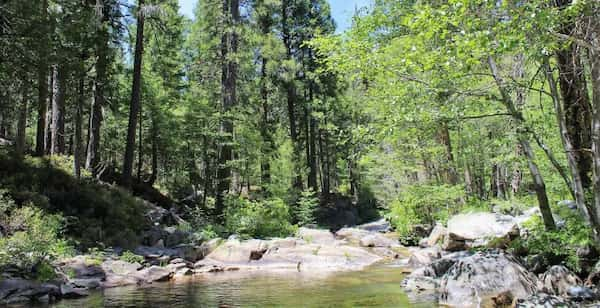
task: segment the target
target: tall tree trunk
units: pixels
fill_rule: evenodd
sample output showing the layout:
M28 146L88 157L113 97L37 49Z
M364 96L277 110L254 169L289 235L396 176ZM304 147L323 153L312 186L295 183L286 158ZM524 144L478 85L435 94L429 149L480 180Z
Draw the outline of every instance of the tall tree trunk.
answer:
M28 112L27 91L28 91L25 80L22 80L23 84L21 86L21 103L18 109L17 129L15 145L15 151L18 158L23 157L26 150L26 136L27 118Z
M307 104L307 122L308 128L307 132L308 160L309 173L308 178L308 185L315 193L319 190L318 186L317 177L317 169L316 136L316 122L312 114L312 105L314 98L314 91L313 89L314 85L311 81L309 87L309 101Z
M600 236L600 223L594 210L586 205L583 175L580 169L581 161L577 159L582 157L576 153L571 140L572 137L579 138L579 136L574 136L570 133L561 104L558 88L548 59L545 57L543 64L545 73L551 92L560 133L561 139L567 158L570 167L572 178L572 188L578 208L585 218L591 225L597 237Z
M585 189L589 189L591 185L592 161L591 156L587 150L591 149L591 119L592 113L585 75L585 70L581 60L581 47L576 44L570 44L557 52L556 55L559 71L559 79L560 91L564 106L564 114L568 135L571 142L583 187ZM568 21L564 23L559 31L563 34L571 36L575 30L575 25L573 21ZM573 2L570 0L556 0L555 5L561 9L565 8Z
M454 157L453 152L448 125L446 122L442 122L438 131L438 142L444 147L445 153L445 164L444 168L445 178L447 182L452 185L456 185L458 182L458 175L455 168L454 163Z
M151 171L151 175L148 181L148 185L154 185L157 179L158 175L158 150L159 146L158 129L155 119L152 119L151 135L152 141L152 146Z
M49 91L48 98L50 103L47 106L46 110L45 133L45 138L44 142L45 150L44 148L45 155L50 155L51 151L52 135L52 131L51 127L52 123L52 101L54 97L54 70L49 70L48 79Z
M600 22L597 17L590 17L590 32L588 40L593 48L588 48L588 57L590 65L592 92L592 129L591 133L592 139L592 147L593 167L594 171L592 180L593 184L594 202L593 212L595 213L595 216L600 218Z
M223 33L221 45L223 66L222 71L222 109L224 116L221 120L221 132L225 140L221 146L219 158L218 175L217 174L218 184L216 203L216 216L222 215L224 208L224 199L230 188L231 180L231 169L229 164L233 157L233 123L229 114L237 101L237 64L235 58L237 53L238 43L237 25L240 18L239 7L239 0L223 0L223 12L226 19L226 31Z
M108 56L107 52L108 48L109 36L108 30L110 18L110 8L105 0L97 0L97 5L102 6L102 13L101 22L97 31L97 37L95 51L97 59L95 64L96 76L94 80L94 97L91 108L89 122L87 150L87 154L85 167L92 172L94 178L97 174L101 160L100 151L101 128L103 119L102 111L105 101L104 94L107 77Z
M59 65L54 68L54 89L52 105L51 143L51 155L61 154L65 154L65 115L66 83L66 71L64 65Z
M511 115L518 125L517 132L518 136L517 137L525 155L532 178L536 193L540 210L544 224L547 230L554 230L556 227L551 211L544 180L535 161L535 156L528 140L527 132L523 128L525 122L522 114L517 110L516 105L511 97L504 81L499 72L496 64L492 57L488 55L488 65L501 95L501 100Z
M48 39L46 31L48 12L48 0L43 0L41 8L41 19L44 24L40 25L44 32L41 38L39 38L38 44L38 78L37 83L38 91L38 110L36 132L36 139L35 152L36 156L43 156L45 151L45 138L46 118L48 95L48 70L47 55L49 51L48 48Z
M85 100L85 75L82 73L79 80L78 89L78 99L76 107L75 122L74 159L74 171L76 179L80 179L81 175L81 167L82 165L81 160L83 155L82 134L82 119L83 107ZM82 55L82 63L85 59Z
M144 4L144 0L138 0L137 32L136 35L136 44L134 56L134 62L133 79L131 97L127 135L126 148L123 166L122 185L129 188L131 185L131 180L133 165L135 146L136 130L141 101L141 74L144 43L144 29L145 17L142 11Z
M290 132L290 136L293 146L293 159L295 176L293 185L295 189L302 190L303 188L301 166L299 163L301 155L301 147L298 138L298 134L296 124L296 95L295 80L293 79L285 82L285 86L287 102L287 108ZM283 40L287 53L287 60L293 60L293 52L291 32L290 17L290 0L282 0L282 26Z
M138 184L142 182L143 157L143 117L142 108L141 105L139 110L138 141L138 151L137 172L137 178Z
M262 109L262 118L260 131L263 143L262 145L261 170L261 184L263 192L266 192L266 188L271 183L270 162L272 158L273 140L270 129L271 125L269 118L269 96L267 82L268 82L267 69L268 59L263 54L261 64L261 86L260 90ZM270 31L270 27L263 21L262 30L262 35L268 35Z
M320 153L321 161L320 159L321 165L321 192L324 200L328 201L329 197L330 187L328 161L329 163L328 151L325 145L325 134L323 129L319 129L319 145Z

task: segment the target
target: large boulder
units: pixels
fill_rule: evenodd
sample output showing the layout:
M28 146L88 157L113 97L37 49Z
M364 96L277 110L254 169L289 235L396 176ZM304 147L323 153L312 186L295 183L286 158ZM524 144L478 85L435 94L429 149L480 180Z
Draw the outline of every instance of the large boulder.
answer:
M378 261L382 258L362 248L344 245L334 241L330 244L320 244L292 238L276 239L267 241L257 240L240 241L236 239L232 239L222 244L204 259L194 265L196 273L207 272L215 272L245 269L282 269L302 271L307 270L323 270L327 271L340 270L361 269Z
M443 242L448 232L447 228L440 224L436 224L436 225L433 229L428 237L422 239L419 244L423 248L435 246L436 244L441 243Z
M411 268L415 268L430 264L435 260L441 258L441 250L439 246L435 246L427 248L409 248L410 254L407 262L407 266Z
M100 265L100 263L97 259L87 256L82 255L71 258L64 259L58 262L57 266L60 270L63 273L71 279L104 279L105 275L104 271Z
M136 275L138 270L142 268L142 265L138 263L129 263L124 261L118 260L108 260L103 262L101 266L106 276L105 281L103 281L103 287L107 288L138 284L139 280Z
M0 304L11 304L20 302L39 301L47 301L60 296L60 290L58 286L50 284L36 282L18 278L14 279L4 279L0 280Z
M444 305L467 307L478 307L482 301L489 300L494 296L506 292L510 292L514 298L525 298L532 294L536 291L538 282L536 277L530 273L510 256L500 251L488 251L486 252L479 252L471 256L460 259L451 267L441 279L440 290L440 303Z
M360 239L359 244L360 246L365 247L383 247L387 248L392 247L399 244L398 242L383 235L378 233L374 233L369 235L368 235Z
M371 232L375 232L386 233L390 231L391 231L391 224L384 218L381 219L373 222L360 225L356 226L356 228L363 230L365 230Z
M393 240L378 232L369 231L357 228L345 228L338 230L335 234L338 239L345 240L352 244L358 245L362 247L382 247L389 248L399 244L398 242Z
M361 239L372 234L372 232L353 227L351 228L343 228L335 232L336 239L345 240L350 243L358 245Z
M205 242L200 245L202 251L203 257L208 255L214 251L223 241L223 239L219 238L215 238Z
M545 308L562 307L566 308L571 307L575 307L577 306L563 298L548 294L544 293L538 293L525 298L517 299L514 306L516 308Z
M582 282L580 278L564 266L557 265L550 267L542 276L541 274L540 283L541 283L540 288L544 292L550 294L562 296L568 295L568 291L573 287L582 285Z
M264 254L268 248L268 244L266 241L254 239L245 241L241 241L236 239L230 239L220 245L204 258L210 260L220 262L227 264L231 264L244 265L249 263L253 258L256 259L260 255Z
M298 229L296 235L297 237L306 241L307 243L316 244L330 245L335 243L335 238L333 233L328 230L318 229L314 229L302 227Z
M381 260L382 258L362 248L342 245L330 245L306 244L288 248L270 249L260 259L253 264L264 268L292 269L300 271L328 271L351 270L359 270Z
M494 213L471 213L455 215L448 222L448 235L444 242L443 249L451 251L463 250L469 248L486 246L490 240L501 239L509 240L519 235L519 227L515 218L511 216Z
M141 282L149 283L156 282L167 281L174 275L175 271L173 269L166 267L152 266L147 268L146 268L139 271L135 273L136 278Z

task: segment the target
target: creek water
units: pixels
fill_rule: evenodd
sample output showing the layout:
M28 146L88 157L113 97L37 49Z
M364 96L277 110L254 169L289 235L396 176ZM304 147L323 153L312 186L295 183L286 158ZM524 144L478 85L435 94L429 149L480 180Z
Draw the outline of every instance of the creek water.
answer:
M94 292L88 297L75 300L63 300L51 306L58 308L73 307L77 308L114 307L147 307L151 308L172 307L432 307L431 303L415 304L409 302L400 285L404 275L399 264L390 263L372 266L362 271L330 273L276 272L234 272L213 274L191 277L187 280L167 283L156 283L142 287L121 287Z

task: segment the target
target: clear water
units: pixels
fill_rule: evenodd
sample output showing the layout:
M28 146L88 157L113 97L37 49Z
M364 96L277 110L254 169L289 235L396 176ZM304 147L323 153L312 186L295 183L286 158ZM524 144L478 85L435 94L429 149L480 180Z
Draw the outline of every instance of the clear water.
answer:
M169 307L342 307L431 307L431 304L414 305L409 303L407 296L403 293L400 284L404 275L400 267L392 264L374 266L362 271L327 274L288 272L244 272L213 274L194 277L184 281L152 284L144 287L123 287L99 291L86 298L75 300L63 300L51 306L59 308L68 307L148 307L152 308Z

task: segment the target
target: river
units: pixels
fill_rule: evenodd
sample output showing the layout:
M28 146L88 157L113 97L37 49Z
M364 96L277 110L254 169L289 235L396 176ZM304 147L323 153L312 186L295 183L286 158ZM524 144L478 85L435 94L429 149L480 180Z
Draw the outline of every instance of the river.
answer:
M375 265L362 271L334 273L268 272L232 272L191 277L184 281L157 283L142 287L121 287L94 292L88 297L75 300L63 300L49 307L61 308L128 307L160 308L165 307L432 307L431 303L418 305L410 304L400 285L404 275L398 263Z

